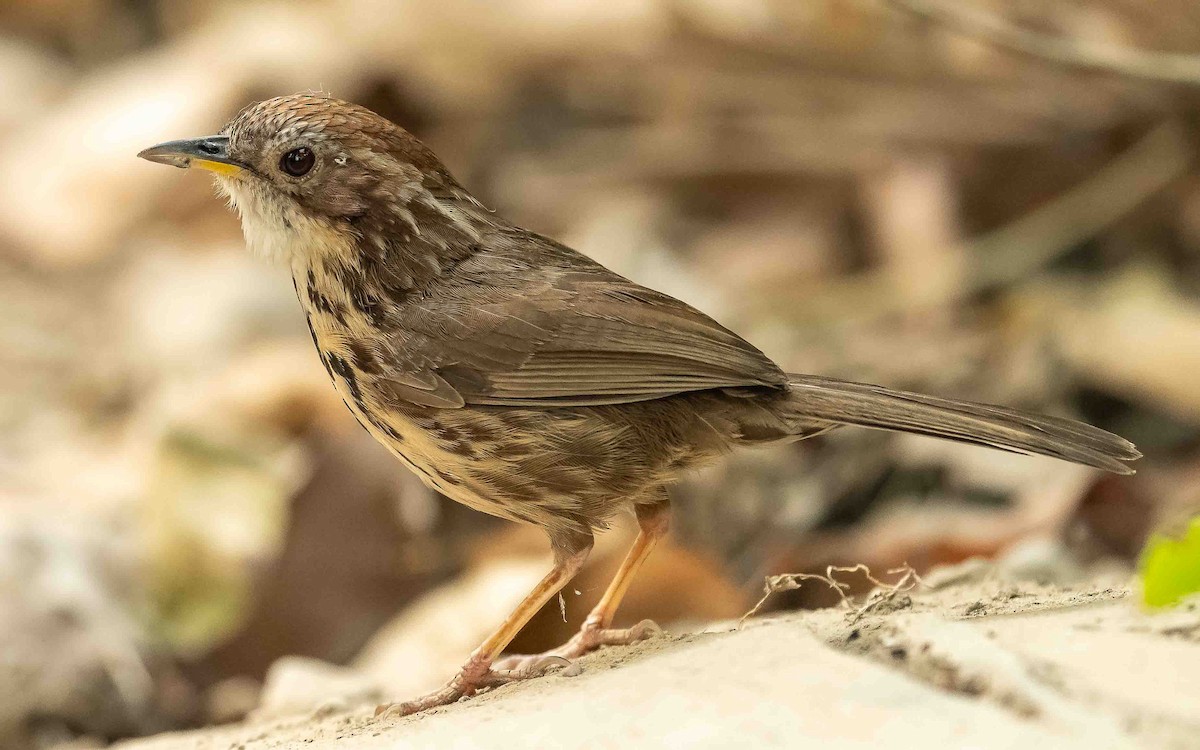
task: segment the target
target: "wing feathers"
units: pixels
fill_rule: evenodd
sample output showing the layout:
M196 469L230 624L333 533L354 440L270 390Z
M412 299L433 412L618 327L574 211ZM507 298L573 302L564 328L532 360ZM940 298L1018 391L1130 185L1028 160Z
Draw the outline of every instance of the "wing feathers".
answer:
M478 253L460 268L457 283L444 282L417 302L401 303L391 318L398 322L384 359L398 371L384 373L386 396L425 405L454 407L472 403L533 406L607 404L653 399L688 391L743 386L786 387L786 376L760 351L704 314L671 297L637 285L560 245L533 235L526 247L498 243L491 251Z

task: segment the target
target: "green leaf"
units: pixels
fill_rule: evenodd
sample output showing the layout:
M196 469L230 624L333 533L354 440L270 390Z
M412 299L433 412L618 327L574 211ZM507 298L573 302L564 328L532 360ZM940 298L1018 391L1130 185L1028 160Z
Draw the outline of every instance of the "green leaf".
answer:
M1191 519L1183 536L1175 537L1160 533L1152 535L1142 553L1140 565L1143 599L1145 604L1152 607L1166 607L1177 603L1188 595L1200 592L1200 516Z

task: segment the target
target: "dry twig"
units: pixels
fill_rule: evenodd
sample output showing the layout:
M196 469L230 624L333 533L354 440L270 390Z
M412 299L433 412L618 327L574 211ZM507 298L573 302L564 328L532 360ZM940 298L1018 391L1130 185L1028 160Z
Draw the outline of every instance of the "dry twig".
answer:
M1200 56L1194 55L1141 50L1040 33L1021 28L983 10L966 7L961 3L947 3L940 0L886 0L893 6L1001 47L1066 66L1104 71L1124 76L1162 82L1200 86Z
M849 619L851 624L858 622L866 615L880 610L886 605L891 604L899 594L911 590L919 585L923 585L923 581L913 568L907 564L887 571L887 575L901 575L900 579L894 584L886 584L872 577L864 565L858 565L853 569L863 568L869 580L876 584L876 590L870 595L865 603L850 614Z
M763 595L754 606L740 618L738 628L742 627L747 619L757 614L773 594L782 591L798 590L805 580L821 581L838 593L841 605L848 609L853 606L847 592L851 586L834 578L835 573L860 573L877 588L864 605L849 612L853 622L893 600L898 594L910 590L923 582L914 569L906 564L901 567L888 570L887 575L902 575L895 584L889 584L875 577L864 563L851 566L828 566L824 575L801 573L770 576L766 578Z

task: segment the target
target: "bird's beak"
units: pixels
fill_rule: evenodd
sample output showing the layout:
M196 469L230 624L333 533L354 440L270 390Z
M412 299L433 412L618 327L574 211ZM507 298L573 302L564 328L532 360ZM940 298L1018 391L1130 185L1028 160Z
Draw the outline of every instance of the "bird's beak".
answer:
M180 140L166 142L141 151L136 156L150 161L182 168L195 167L223 175L237 175L248 168L231 159L228 154L228 136L210 136L201 138Z

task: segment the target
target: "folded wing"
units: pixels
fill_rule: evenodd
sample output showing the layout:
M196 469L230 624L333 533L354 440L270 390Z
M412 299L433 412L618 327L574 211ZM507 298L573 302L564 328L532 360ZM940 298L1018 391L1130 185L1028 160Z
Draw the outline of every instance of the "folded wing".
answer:
M490 267L472 275L471 268L459 268L458 283L402 311L389 353L384 358L394 372L380 373L379 386L392 382L391 396L431 406L453 407L469 404L528 406L597 405L649 400L689 391L742 386L786 387L787 377L762 352L700 312L671 297L640 286L588 261L564 264L544 263L533 274L518 268L505 275ZM470 283L476 278L493 286L484 295Z

